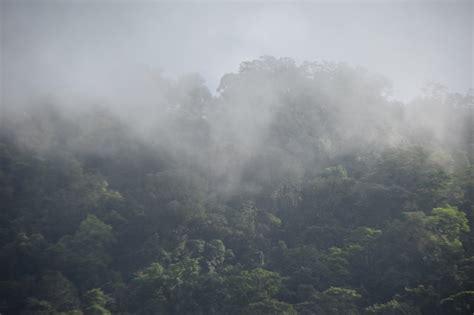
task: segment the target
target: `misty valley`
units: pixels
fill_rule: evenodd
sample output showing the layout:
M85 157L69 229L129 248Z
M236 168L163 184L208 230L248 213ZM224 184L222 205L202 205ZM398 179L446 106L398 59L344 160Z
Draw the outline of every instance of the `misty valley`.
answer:
M239 70L222 76L216 93L212 93L198 73L172 78L157 74L145 81L133 78L104 103L71 100L72 106L62 103L63 99L45 97L21 106L6 106L0 119L0 314L288 314L386 314L473 314L474 308L474 218L473 93L455 93L433 83L411 101L398 101L390 95L390 83L380 75L342 63L318 62L296 62L291 59L266 56L241 63Z

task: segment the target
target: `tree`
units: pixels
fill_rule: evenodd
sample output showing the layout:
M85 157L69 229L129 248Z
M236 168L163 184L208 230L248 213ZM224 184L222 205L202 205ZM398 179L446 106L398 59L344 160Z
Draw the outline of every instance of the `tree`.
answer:
M100 288L96 288L86 292L83 296L83 305L82 309L83 309L85 315L109 315L112 313L105 308L107 301L107 297Z

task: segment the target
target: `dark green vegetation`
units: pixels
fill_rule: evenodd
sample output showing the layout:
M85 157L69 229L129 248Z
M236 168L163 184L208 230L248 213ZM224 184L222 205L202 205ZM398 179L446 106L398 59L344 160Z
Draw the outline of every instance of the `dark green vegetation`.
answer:
M149 111L138 125L105 110L86 110L72 114L55 106L38 106L13 118L2 120L0 144L0 310L2 314L415 314L471 314L474 310L474 238L472 133L470 115L472 96L434 91L407 105L387 100L384 82L361 71L338 65L308 63L297 67L291 60L268 58L242 64L240 72L222 78L219 96L212 97L199 79L191 77L161 84L162 102L169 111Z

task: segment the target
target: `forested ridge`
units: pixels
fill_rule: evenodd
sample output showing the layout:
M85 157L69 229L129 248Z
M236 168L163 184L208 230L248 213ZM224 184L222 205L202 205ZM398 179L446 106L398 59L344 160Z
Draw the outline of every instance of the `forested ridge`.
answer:
M211 94L198 75L188 75L174 80L161 77L146 92L158 96L145 102L140 98L117 111L113 106L64 106L52 100L41 100L27 108L5 111L0 121L0 313L7 314L472 314L474 310L474 199L472 119L472 93L456 94L434 86L409 103L392 100L386 80L367 71L342 64L307 62L299 65L287 58L264 57L242 63L239 72L223 76L216 95Z

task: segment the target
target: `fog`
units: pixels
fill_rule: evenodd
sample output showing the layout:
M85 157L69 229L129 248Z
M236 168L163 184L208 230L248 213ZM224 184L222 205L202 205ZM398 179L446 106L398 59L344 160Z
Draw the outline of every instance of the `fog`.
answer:
M472 314L474 303L474 176L473 1L218 1L0 0L0 314L247 314L276 315L319 314Z
M89 101L110 97L125 84L133 86L144 79L142 73L161 73L168 77L176 77L184 73L197 72L203 76L210 91L214 93L223 74L237 71L240 63L266 55L294 58L297 62L326 60L364 67L375 73L382 74L392 81L393 97L406 101L418 95L422 87L431 81L443 84L453 91L464 92L472 86L473 5L471 1L400 1L308 2L290 1L281 3L269 2L171 2L45 1L1 1L2 103L19 100L30 95L79 98Z
M466 124L457 122L468 111L452 112L453 107L467 108L472 105L472 94L465 94L472 86L473 5L471 1L421 2L267 2L122 2L118 3L94 1L2 1L1 6L1 86L2 124L19 134L24 143L37 149L55 149L56 134L64 130L56 120L66 119L77 124L82 136L67 140L67 145L80 152L117 152L107 141L110 123L100 115L114 115L142 141L153 147L163 148L177 159L198 165L222 180L220 187L240 185L245 172L254 167L266 182L276 180L271 176L300 177L309 169L315 172L347 153L377 150L406 143L436 146L458 143L466 132ZM43 104L51 104L62 113L57 116L43 113ZM47 120L40 124L31 124L30 120L40 115ZM261 158L269 160L266 166L258 165Z

